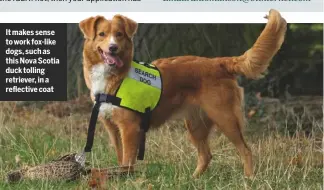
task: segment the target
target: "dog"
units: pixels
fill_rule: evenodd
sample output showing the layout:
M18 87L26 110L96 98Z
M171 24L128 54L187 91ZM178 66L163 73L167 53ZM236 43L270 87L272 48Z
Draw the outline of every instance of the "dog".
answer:
M212 157L207 140L212 127L217 127L235 146L243 162L245 176L252 177L253 171L252 154L242 135L244 124L244 115L242 111L243 95L243 89L237 83L237 76L242 75L251 79L258 79L268 67L272 59L282 46L287 28L287 24L278 11L272 9L266 17L268 22L253 46L240 56L211 58L195 56L181 56L158 59L152 62L159 70L163 79L163 89L159 105L153 110L150 122L150 128L155 128L176 117L180 117L184 119L190 140L197 150L198 154L197 165L192 177L198 177L207 169ZM83 57L83 67L85 83L90 91L91 100L95 101L95 95L99 93L114 94L123 79L127 74L133 59L134 50L133 39L139 26L135 21L122 15L117 14L109 21L102 16L90 17L80 22L79 27L84 36ZM109 103L103 103L100 109L99 119L104 125L108 132L110 140L117 154L118 164L133 171L139 143L139 135L141 118L139 114L127 109L115 106Z

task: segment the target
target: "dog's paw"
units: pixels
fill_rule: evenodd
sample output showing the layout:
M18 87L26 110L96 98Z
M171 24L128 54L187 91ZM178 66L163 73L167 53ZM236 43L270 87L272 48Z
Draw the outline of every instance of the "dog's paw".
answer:
M202 174L201 172L195 172L192 174L192 178L195 179L199 179Z

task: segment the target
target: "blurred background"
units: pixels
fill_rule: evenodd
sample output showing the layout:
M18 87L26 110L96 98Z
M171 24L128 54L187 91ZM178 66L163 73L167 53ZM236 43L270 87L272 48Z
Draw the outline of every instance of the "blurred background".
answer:
M323 69L323 24L288 24L288 28L285 41L280 51L274 58L269 69L265 74L264 78L257 80L250 80L240 77L239 82L245 89L245 99L247 115L249 117L256 115L266 115L267 118L272 112L279 114L278 109L285 103L292 107L293 111L305 113L305 105L309 108L307 113L313 117L322 118ZM138 31L134 39L135 45L135 59L141 61L149 62L159 58L174 56L189 55L193 55L209 57L224 56L235 56L240 55L249 48L251 47L265 26L264 24L139 24ZM68 24L68 98L73 99L82 96L85 92L88 96L88 91L85 86L82 71L82 48L83 38L77 24Z
M236 56L241 54L253 45L263 28L265 24L140 24L135 39L135 60L150 62L158 58L174 56L189 55L193 55L210 57L223 56ZM242 78L240 84L249 92L261 92L264 96L280 98L287 98L287 92L293 96L307 95L308 96L320 96L323 92L323 24L289 24L286 39L281 49L274 59L265 78L257 81L246 80ZM82 73L82 53L83 37L80 32L77 24L68 24L68 70L69 74L68 95L69 99L77 97L86 92L87 92Z

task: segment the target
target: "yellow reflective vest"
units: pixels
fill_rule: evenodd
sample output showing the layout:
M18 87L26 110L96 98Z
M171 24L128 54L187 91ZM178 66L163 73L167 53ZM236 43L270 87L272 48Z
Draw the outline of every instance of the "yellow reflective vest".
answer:
M121 98L120 105L122 107L127 108L141 113L145 113L148 108L151 112L158 104L161 96L162 88L162 81L161 76L159 70L155 66L151 64L137 63L133 61L127 77L123 80L116 93L116 97Z

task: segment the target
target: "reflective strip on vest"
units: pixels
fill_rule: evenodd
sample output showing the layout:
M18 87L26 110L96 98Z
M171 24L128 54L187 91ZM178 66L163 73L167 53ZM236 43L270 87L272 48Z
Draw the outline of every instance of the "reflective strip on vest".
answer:
M116 96L121 98L120 105L139 112L144 113L146 108L150 108L151 111L156 107L160 99L162 85L160 73L157 69L146 67L145 65L134 62L132 62L131 68L127 77L123 81L117 92ZM153 65L150 66L154 67Z

